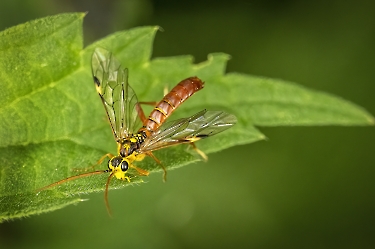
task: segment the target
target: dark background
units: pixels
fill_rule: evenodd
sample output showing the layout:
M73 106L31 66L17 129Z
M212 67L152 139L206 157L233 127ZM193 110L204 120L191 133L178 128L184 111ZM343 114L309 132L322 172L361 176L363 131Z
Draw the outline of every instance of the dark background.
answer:
M55 212L0 224L0 248L35 248L47 247L60 248L235 248L375 248L374 153L375 132L373 127L288 127L268 128L260 127L270 140L236 147L209 156L209 163L199 163L170 172L168 182L163 184L160 175L150 175L147 184L110 192L114 218L110 219L106 214L102 193L86 196L91 200ZM29 20L63 12L89 11L84 23L85 45L110 33L141 25L159 25L165 30L157 34L153 57L192 54L198 62L205 60L209 52L225 52L231 55L227 70L290 80L313 89L329 92L354 102L375 114L375 10L375 1L321 1L258 1L233 0L229 1L161 1L141 0L125 1L2 0L0 4L0 29L4 29Z

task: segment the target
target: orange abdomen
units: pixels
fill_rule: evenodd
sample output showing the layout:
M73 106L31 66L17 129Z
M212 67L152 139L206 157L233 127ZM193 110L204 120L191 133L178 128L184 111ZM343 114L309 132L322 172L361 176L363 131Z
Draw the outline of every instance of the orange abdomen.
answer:
M170 116L175 109L187 99L196 92L203 88L204 84L198 77L191 77L183 80L179 83L159 102L151 113L141 129L142 130L146 129L150 132L155 131L158 127L162 125L166 119Z

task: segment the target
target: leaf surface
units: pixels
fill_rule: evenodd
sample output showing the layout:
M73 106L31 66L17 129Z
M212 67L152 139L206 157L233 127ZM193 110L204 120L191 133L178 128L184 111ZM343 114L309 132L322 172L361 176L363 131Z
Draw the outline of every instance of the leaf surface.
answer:
M0 35L0 121L0 204L0 217L1 221L54 210L83 200L80 195L104 190L108 174L96 175L68 182L36 194L37 189L80 172L76 169L84 169L94 164L103 154L116 152L116 146L101 102L95 90L91 75L91 56L94 49L99 46L112 51L123 66L129 68L129 81L140 101L157 101L162 98L164 87L170 89L183 79L192 76L197 76L205 81L205 89L197 93L177 110L170 119L186 117L204 109L215 110L224 110L237 116L238 122L234 127L216 136L199 142L197 146L206 153L216 152L232 146L250 143L266 138L255 126L306 125L374 125L374 118L362 108L337 97L305 88L286 81L234 73L224 74L229 55L221 53L210 54L205 62L194 65L192 56L183 56L151 59L152 45L158 27L141 27L113 34L83 49L82 44L82 24L84 13L55 15L4 30ZM183 145L154 152L168 170L200 160L191 148ZM138 166L151 172L160 171L160 167L151 158L145 158ZM109 188L113 189L142 182L142 177L134 177L131 183L113 179ZM105 162L97 169L105 169Z

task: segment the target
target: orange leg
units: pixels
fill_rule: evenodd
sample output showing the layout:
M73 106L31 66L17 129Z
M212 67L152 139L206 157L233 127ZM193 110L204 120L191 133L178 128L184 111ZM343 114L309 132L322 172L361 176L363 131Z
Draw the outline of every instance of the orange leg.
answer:
M143 101L136 103L136 108L138 115L140 118L144 126L148 120L148 118L146 117L142 108L141 105L148 105L155 106L159 103L155 101L153 103L152 101L146 102L141 102ZM166 86L164 89L164 96L168 94L168 89Z
M163 180L165 183L166 179L167 173L166 169L162 164L160 160L155 157L152 153L153 152L147 152L146 154L155 160L161 167L164 173L163 174Z
M143 124L145 124L147 122L147 118L144 113L144 112L141 106L142 104L156 106L157 102L138 102L136 106L136 108L138 115L140 118Z
M130 167L134 169L142 176L148 176L149 174L149 172L140 168L137 167L133 165L130 165Z
M207 162L208 161L208 157L207 156L203 151L199 150L193 142L189 144L193 147L193 148L203 159L203 160Z

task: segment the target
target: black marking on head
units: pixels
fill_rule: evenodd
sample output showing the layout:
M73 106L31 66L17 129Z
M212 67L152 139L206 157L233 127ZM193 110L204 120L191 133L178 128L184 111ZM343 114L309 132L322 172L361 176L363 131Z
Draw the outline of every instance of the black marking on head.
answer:
M110 160L110 164L114 167L118 167L122 160L122 157L115 157Z

